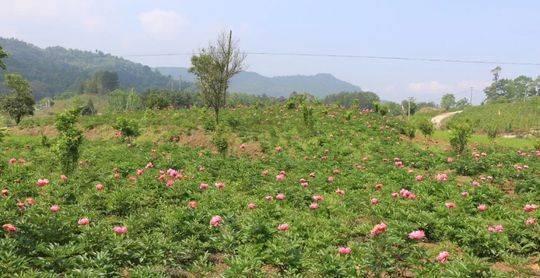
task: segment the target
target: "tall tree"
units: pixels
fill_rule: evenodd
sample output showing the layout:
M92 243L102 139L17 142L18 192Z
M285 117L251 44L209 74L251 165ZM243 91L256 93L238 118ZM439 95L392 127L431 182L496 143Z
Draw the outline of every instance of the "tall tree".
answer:
M10 94L4 97L1 102L1 107L3 111L9 114L9 116L15 120L16 124L19 124L23 116L28 115L33 115L34 111L34 107L35 101L31 89L30 85L27 80L18 74L6 74L4 77L5 81L4 82L5 86L10 90Z
M456 100L454 95L452 94L446 94L442 96L440 105L441 107L442 108L447 111L455 107L456 103Z
M6 70L6 66L2 60L3 59L7 57L8 56L6 52L3 49L1 45L0 48L0 69Z
M219 123L219 111L226 105L227 91L230 79L236 74L242 71L244 66L245 54L239 50L237 41L232 41L232 30L228 35L225 33L221 33L216 41L212 43L206 48L202 48L199 55L194 55L191 59L192 66L189 71L197 76L197 77L202 98L206 104L214 110L216 123Z

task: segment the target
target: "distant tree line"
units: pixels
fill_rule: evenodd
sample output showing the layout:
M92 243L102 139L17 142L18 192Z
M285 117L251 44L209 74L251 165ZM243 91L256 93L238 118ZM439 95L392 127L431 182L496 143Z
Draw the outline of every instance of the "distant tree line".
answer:
M486 96L486 102L509 101L514 101L525 100L531 97L540 96L540 75L534 79L523 75L519 76L514 79L500 78L500 73L502 69L500 67L496 67L491 72L493 76L492 84L483 90Z

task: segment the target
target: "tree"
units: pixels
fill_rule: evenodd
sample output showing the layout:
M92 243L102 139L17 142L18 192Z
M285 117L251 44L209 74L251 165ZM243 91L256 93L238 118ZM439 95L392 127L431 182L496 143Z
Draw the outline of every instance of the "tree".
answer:
M245 54L241 53L238 47L238 43L232 40L232 30L227 36L224 32L220 34L216 42L201 50L199 55L194 55L191 59L192 66L188 71L196 75L201 94L205 104L214 110L216 123L219 123L219 111L226 105L227 91L230 79L236 74L242 71L244 66Z
M35 101L31 89L30 85L27 80L18 74L6 74L4 77L5 81L4 82L5 86L11 91L10 94L4 97L1 102L1 107L3 111L9 114L9 116L15 120L16 124L19 124L23 116L29 115L33 115L34 111L34 107Z
M58 130L59 134L53 149L54 153L56 154L61 166L63 172L67 174L72 172L76 168L78 160L80 156L80 146L83 141L83 132L76 128L77 119L81 112L79 107L65 112L58 115L55 124L56 129Z
M414 98L411 97L407 99L402 101L401 105L404 115L408 115L409 116L414 115L418 108Z
M8 56L6 52L5 52L1 46L0 47L0 69L6 70L6 66L2 60L3 59L7 57Z
M447 111L455 107L456 106L456 102L455 97L453 94L446 94L442 96L440 105L441 107L442 108Z
M455 103L455 108L460 110L464 108L469 105L470 105L470 103L468 99L467 98L463 98L459 100Z

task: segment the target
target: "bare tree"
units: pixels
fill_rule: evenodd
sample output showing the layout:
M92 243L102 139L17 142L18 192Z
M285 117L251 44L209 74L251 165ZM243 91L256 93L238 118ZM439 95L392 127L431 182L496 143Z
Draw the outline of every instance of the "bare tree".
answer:
M216 123L219 123L219 111L226 105L227 91L230 79L236 74L242 71L244 67L244 62L246 55L239 50L238 42L232 40L232 30L227 34L224 32L219 35L217 40L206 48L201 49L199 55L194 55L191 59L192 66L189 71L197 76L201 94L205 104L214 109Z

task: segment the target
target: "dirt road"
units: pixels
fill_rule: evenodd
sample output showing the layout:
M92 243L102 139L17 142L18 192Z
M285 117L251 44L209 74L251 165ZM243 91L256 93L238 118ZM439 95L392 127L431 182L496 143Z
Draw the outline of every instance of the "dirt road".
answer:
M455 111L453 112L447 112L436 116L431 119L431 121L435 126L438 130L441 127L442 123L445 119L454 115L463 112L461 111Z

